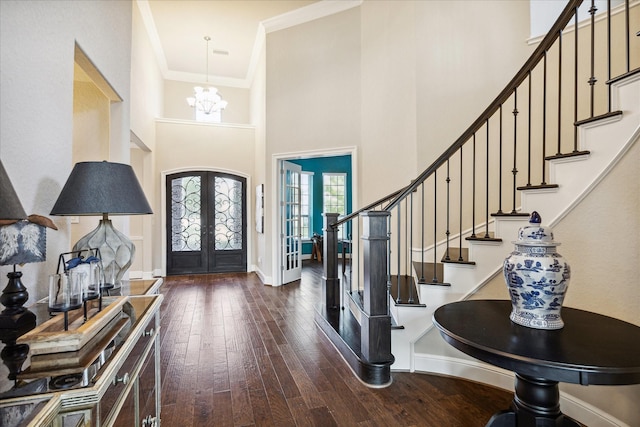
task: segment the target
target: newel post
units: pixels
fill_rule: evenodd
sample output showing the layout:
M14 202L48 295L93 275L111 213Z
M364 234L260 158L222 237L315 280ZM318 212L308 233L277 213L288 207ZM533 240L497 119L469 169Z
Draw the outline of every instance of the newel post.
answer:
M323 279L324 283L323 292L323 301L327 309L335 309L339 307L340 303L340 282L338 276L338 228L330 225L338 221L339 213L323 213L324 226L323 249Z
M366 360L372 363L383 363L393 361L393 356L391 352L391 321L388 311L387 278L387 260L388 243L387 224L390 213L386 211L368 211L361 214L363 218L363 232L361 237L363 250L364 282L363 306L364 314L361 325L361 348L362 354Z

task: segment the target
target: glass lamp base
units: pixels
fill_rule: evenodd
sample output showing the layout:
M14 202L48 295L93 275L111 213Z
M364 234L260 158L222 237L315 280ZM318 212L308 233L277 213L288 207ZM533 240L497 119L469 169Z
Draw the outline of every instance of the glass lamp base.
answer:
M135 246L128 237L114 228L111 221L104 217L100 222L97 228L82 238L74 245L73 250L85 250L95 248L99 249L103 267L105 274L105 283L114 284L116 288L120 286L122 278L132 263L135 253Z

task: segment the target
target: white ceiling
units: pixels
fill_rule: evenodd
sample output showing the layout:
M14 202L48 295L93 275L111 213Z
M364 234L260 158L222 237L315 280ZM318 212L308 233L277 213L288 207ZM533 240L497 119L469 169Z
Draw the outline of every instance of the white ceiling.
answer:
M360 5L363 0L150 0L136 0L156 55L164 79L201 83L205 83L207 79L207 43L203 37L211 37L208 50L209 58L208 82L219 85L248 88L251 83L266 33L295 25L345 10Z

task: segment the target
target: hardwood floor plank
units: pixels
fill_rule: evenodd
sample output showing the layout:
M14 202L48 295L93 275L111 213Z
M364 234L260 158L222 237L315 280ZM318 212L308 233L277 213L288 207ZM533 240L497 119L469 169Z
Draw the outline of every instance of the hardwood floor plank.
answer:
M249 390L245 382L241 381L232 381L230 385L231 389L231 394L232 400L231 404L233 415L233 426L243 426L252 425L254 417Z
M234 425L234 420L232 408L232 398L230 390L213 393L212 406L213 404L213 419L217 426L225 427ZM193 426L201 426L206 425L211 422L211 419L200 422L194 422Z
M312 413L307 406L303 398L300 396L295 398L287 399L290 411L292 413L296 426L303 427L312 427L315 425L312 417Z
M218 363L214 364L213 375L213 380L214 388L213 386L215 392L219 392L229 390L230 385L229 376L229 370L226 361L223 363Z
M483 427L493 413L508 408L513 397L511 392L455 378L413 373L392 373L393 383L385 389L369 389L358 380L330 342L314 322L314 308L321 298L322 275L320 263L305 263L302 280L279 287L264 286L254 273L175 276L165 278L161 291L165 296L161 310L160 362L162 384L162 425L166 427L201 426L368 426Z
M289 368L280 354L274 354L269 356L281 388L286 399L288 399L301 396L299 390Z
M330 393L333 396L339 396L340 402L344 402L347 406L349 412L356 422L360 422L370 418L368 409L363 406L361 402L346 384L343 379L343 376L336 370L332 368L324 368L322 371L330 382L333 388L333 392L324 392L325 396Z
M274 425L268 400L264 389L260 388L260 389L249 389L250 400L254 418L253 419L256 426L274 426Z
M332 413L325 407L317 407L319 408L314 408L310 410L313 421L314 426L319 427L330 427L339 425L333 417Z
M281 346L281 354L286 363L291 375L297 386L301 396L304 400L308 408L313 408L326 406L326 405L317 388L307 374L304 368L294 352L285 346Z
M203 389L195 392L194 405L194 415L192 425L206 425L208 420L215 419L213 413L213 398L214 394L212 389Z

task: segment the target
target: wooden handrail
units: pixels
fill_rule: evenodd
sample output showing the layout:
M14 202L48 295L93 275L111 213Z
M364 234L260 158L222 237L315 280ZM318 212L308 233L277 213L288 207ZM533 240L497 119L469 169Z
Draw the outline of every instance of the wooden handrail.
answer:
M546 52L556 41L560 33L567 25L575 14L577 9L581 4L583 0L570 0L564 10L530 57L497 97L463 134L408 186L398 192L398 195L383 209L388 210L393 209L396 205L419 186L441 166L469 140L485 123L490 118L497 112L500 107L512 94L517 87L527 78L529 73L543 58Z
M336 222L328 225L333 227L337 227L342 224L358 216L363 212L367 211L378 205L380 205L396 196L401 192L405 190L409 186L397 190L382 198L361 208L358 210L344 217Z

